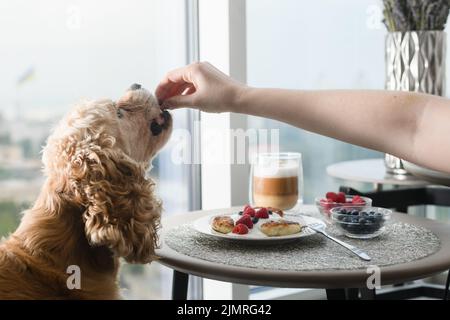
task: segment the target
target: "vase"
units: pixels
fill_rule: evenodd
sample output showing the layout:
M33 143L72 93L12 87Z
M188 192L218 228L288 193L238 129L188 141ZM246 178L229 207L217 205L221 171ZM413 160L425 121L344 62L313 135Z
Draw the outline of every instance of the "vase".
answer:
M418 92L443 96L445 93L445 86L446 76L445 72L446 52L446 33L443 31L410 31L406 32L389 32L386 37L385 47L386 53L385 57L386 69L386 90L392 90L407 91ZM387 172L398 175L407 174L401 159L389 154L385 154L385 164Z

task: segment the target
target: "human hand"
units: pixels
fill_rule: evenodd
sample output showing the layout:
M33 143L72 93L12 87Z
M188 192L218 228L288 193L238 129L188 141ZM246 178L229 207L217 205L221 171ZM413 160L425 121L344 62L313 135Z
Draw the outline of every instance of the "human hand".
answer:
M191 64L169 72L160 83L157 88L155 94L160 104L163 109L175 109L183 107L189 107L198 109L207 112L221 112L234 111L237 107L237 100L246 86L234 80L207 62L200 62Z

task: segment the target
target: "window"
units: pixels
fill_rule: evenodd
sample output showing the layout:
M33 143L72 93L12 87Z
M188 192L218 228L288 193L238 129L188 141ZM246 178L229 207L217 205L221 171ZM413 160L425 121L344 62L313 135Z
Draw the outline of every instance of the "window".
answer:
M247 8L247 79L249 85L259 87L278 87L292 89L316 90L327 89L383 89L385 81L384 42L386 30L382 22L382 2L377 0L350 0L342 1L326 0L308 1L286 0L281 1L263 0L246 0ZM335 181L326 174L326 167L331 164L342 161L372 158L382 158L383 154L301 130L280 122L254 117L248 117L248 126L254 128L280 128L280 151L302 152L304 175L304 203L313 203L315 197L331 190L337 190L342 183L363 190L373 189L371 185L352 182ZM443 221L449 221L449 208L428 206L425 210L418 208L410 213L419 214ZM255 295L267 288L253 287L250 292ZM347 125L352 126L351 114Z
M166 71L186 63L186 12L185 1L150 0L90 1L46 0L37 2L8 0L0 3L1 12L0 29L1 46L0 105L0 236L6 235L15 229L20 219L19 212L31 205L40 189L43 179L41 172L40 152L51 127L74 104L82 98L119 98L132 83L140 83L152 91ZM151 173L158 183L158 192L165 204L165 215L188 210L190 202L188 189L190 174L188 166L177 166L170 161L170 143L154 161L154 168ZM125 297L140 299L170 298L171 271L153 262L150 266L126 265L122 268L120 278ZM189 128L189 111L176 111L174 125L180 128Z
M331 0L307 1L285 0L281 1L261 0L247 0L247 79L249 85L259 87L277 87L291 89L315 90L324 89L382 89L384 85L384 53L382 49L384 41L384 28L379 22L369 27L367 22L370 6L379 5L378 1L364 0L335 1ZM382 154L302 130L280 122L256 117L248 117L248 127L255 128L280 129L280 152L302 152L304 179L304 203L309 204L314 203L314 198L328 191L338 189L340 185L326 174L326 167L334 162L367 158L381 158ZM273 288L251 287L250 294L254 296ZM278 293L279 289L273 289L271 293L285 295L285 291ZM381 16L375 18L381 21ZM291 292L301 292L296 289Z
M336 2L332 0L308 1L285 0L281 1L261 0L247 0L247 74L248 84L257 87L279 87L291 89L384 89L384 50L383 52L385 28L381 23L382 15L377 15L380 2L373 0L353 0ZM301 152L303 156L305 194L304 203L313 203L315 197L328 191L337 189L338 185L326 174L326 166L335 162L365 158L381 158L382 154L304 131L279 122L255 117L248 117L249 127L262 128L280 128L280 150ZM349 126L352 119L349 114Z

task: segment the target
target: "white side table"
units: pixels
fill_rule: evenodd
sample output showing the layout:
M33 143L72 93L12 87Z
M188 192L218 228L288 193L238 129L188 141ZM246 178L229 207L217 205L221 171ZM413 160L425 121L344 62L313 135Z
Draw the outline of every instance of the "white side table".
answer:
M333 164L327 167L327 174L334 178L350 181L357 182L370 183L374 185L374 191L382 191L383 185L404 186L424 186L430 184L411 175L393 175L386 172L383 159L366 159L364 160L346 161Z

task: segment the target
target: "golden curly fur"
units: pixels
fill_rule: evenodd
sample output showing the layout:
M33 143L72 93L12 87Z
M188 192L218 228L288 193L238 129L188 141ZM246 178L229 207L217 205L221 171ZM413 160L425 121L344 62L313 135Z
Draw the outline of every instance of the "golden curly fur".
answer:
M82 103L63 119L49 138L43 152L43 161L46 180L33 207L25 212L19 227L9 238L0 244L0 299L120 299L117 278L120 256L130 263L149 263L154 257L154 250L158 243L157 231L159 227L161 203L154 195L152 180L145 177L149 162L167 141L171 133L172 121L169 113L162 113L154 97L147 91L138 86L128 91L119 101L104 100ZM67 268L72 265L79 266L81 273L81 289L69 289L67 283L68 276ZM152 124L159 128L159 132L152 132Z

